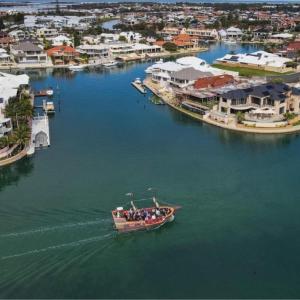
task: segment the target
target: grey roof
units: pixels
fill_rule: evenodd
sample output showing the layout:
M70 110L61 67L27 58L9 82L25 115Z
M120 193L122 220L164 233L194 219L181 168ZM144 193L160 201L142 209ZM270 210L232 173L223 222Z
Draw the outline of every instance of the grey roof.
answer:
M12 46L12 47L14 50L27 52L28 51L40 51L44 50L31 42L25 41L27 42L20 42L19 44L13 45Z
M279 84L273 83L266 83L268 84L264 84L256 86L243 89L239 89L230 91L223 94L222 93L222 97L229 99L242 99L246 98L251 95L252 96L260 98L268 97L273 100L284 100L286 97L286 93L291 89L288 85L280 83Z
M180 80L190 80L188 81L196 80L202 77L206 77L214 75L213 74L209 72L202 72L193 68L194 67L189 67L178 71L176 71L171 74L171 78L174 78Z

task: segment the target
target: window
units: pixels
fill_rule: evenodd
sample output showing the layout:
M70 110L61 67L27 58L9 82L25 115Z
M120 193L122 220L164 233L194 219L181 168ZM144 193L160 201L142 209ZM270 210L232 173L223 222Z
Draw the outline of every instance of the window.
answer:
M279 112L279 114L283 114L285 111L285 107L280 107Z

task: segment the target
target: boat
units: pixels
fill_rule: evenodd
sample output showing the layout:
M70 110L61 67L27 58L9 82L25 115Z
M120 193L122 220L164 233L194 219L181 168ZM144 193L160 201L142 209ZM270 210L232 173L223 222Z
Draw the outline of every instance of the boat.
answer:
M158 228L174 220L176 211L180 207L168 206L163 206L159 205L155 197L153 197L154 206L145 208L138 209L131 200L132 209L127 210L122 207L118 207L112 211L112 216L116 230L122 233L135 231L146 230L150 230Z
M101 64L105 67L108 68L113 67L118 65L118 62L116 61L110 61L106 63Z
M237 44L237 41L233 40L224 40L224 43L229 44Z
M48 96L49 97L53 96L54 92L52 88L48 88L48 89L41 90L35 93L34 96L37 97L44 97Z
M79 71L83 70L86 66L86 65L81 64L83 65L71 65L67 68L69 68L69 70L74 71Z
M43 110L48 114L53 114L55 113L55 109L54 104L52 101L50 102L51 101L47 102L46 100L43 100Z
M143 94L146 94L147 93L146 89L143 84L140 78L137 78L132 82L131 83L137 90Z

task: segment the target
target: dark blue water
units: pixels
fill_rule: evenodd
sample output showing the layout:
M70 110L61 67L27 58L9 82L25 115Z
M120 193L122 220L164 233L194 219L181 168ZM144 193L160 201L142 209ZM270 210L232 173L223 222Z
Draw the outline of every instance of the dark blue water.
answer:
M300 204L297 190L300 140L299 135L269 136L234 133L194 121L165 106L156 106L130 86L132 78L143 77L147 63L128 65L122 69L72 73L60 70L47 74L41 71L31 72L33 86L39 88L51 85L60 87L60 95L55 97L57 113L51 120L51 148L37 152L34 157L25 159L10 167L0 169L0 297L5 298L230 298L298 298L300 294L299 274L300 260ZM145 190L150 186L158 188L160 199L183 206L174 222L158 230L118 236L112 229L110 210L129 201L125 193L133 191L137 197L150 196ZM136 202L140 207L144 202Z

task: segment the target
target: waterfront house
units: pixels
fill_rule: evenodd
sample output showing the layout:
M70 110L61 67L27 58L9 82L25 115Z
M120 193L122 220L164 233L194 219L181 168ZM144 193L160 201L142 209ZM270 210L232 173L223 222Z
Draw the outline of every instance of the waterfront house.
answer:
M177 71L175 71L170 74L170 78L169 80L170 86L175 87L181 89L192 85L200 78L205 77L213 75L212 74L208 72L204 72L194 69L196 68L191 67L187 67Z
M106 58L110 56L110 48L109 46L104 44L95 45L83 44L85 45L81 45L76 48L79 53L87 55L89 59L96 60Z
M287 112L291 112L299 114L300 92L297 88L292 88L285 84L267 83L265 84L257 85L242 89L236 89L225 92L219 95L219 100L218 109L219 113L229 114L244 113L247 121L264 121L275 122L284 120L284 114Z
M186 68L192 68L198 71L209 74L211 74L207 76L215 76L227 74L234 77L238 76L237 72L228 71L219 69L212 67L200 58L192 56L186 56L188 57L183 57L176 60L176 62L160 62L156 63L149 67L145 71L146 73L151 74L152 80L158 82L165 84L170 81L171 77L171 73L176 72L182 70ZM198 76L201 77L203 76Z
M41 46L39 46L31 42L25 41L27 42L21 42L17 44L13 45L10 46L10 53L12 58L16 63L23 64L46 64L48 61L47 55Z
M218 88L222 87L226 85L233 84L234 82L235 81L233 76L231 75L225 74L223 75L200 78L195 82L194 87L196 89L205 89Z
M71 63L75 61L79 56L79 52L76 51L73 47L69 46L57 46L47 50L47 54L52 60L53 64L58 65L62 65Z
M242 54L228 54L223 57L216 60L217 63L230 66L237 67L245 67L270 71L279 72L286 72L291 70L286 67L286 63L291 62L291 59L281 57L275 54L262 51L257 51L257 52Z
M187 34L180 34L174 37L173 36L172 42L176 45L178 49L188 49L193 48L198 45L198 39L192 38L193 37Z
M10 118L5 118L5 108L10 98L17 97L22 89L28 88L29 80L29 76L25 74L21 75L14 75L6 73L0 72L0 137L9 133L12 129L12 123Z
M196 28L195 28L183 28L180 33L185 34L187 34L195 38L197 38L200 40L217 40L219 39L219 35L217 30L215 29Z
M238 40L241 39L241 38L243 34L242 30L238 28L234 27L229 27L226 31L226 37L229 39L234 39Z

